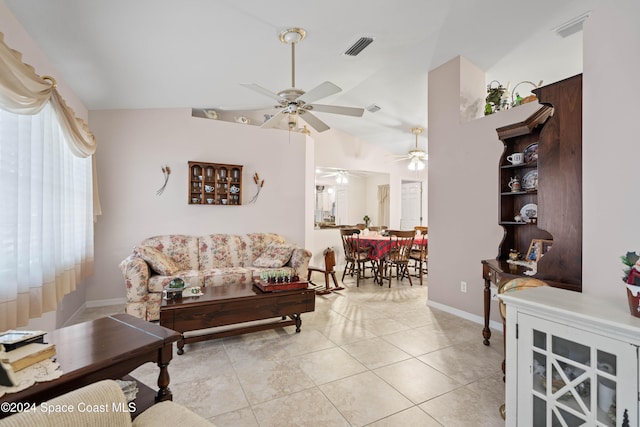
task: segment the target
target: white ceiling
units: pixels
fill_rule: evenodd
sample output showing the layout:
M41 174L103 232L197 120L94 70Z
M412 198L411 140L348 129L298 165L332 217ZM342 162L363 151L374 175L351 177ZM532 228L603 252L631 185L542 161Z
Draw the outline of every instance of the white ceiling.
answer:
M269 99L239 85L243 83L256 83L275 92L290 87L290 47L278 41L278 34L286 28L302 27L308 34L296 49L296 87L307 91L326 80L336 83L344 91L318 102L355 107L380 106L381 110L375 113L365 112L363 118L345 117L321 112L316 115L331 126L397 153L404 153L416 143L410 127L427 127L427 72L460 54L487 71L488 78L495 76L514 82L527 79L539 81L544 73L546 84L574 73L576 58L581 62L581 52L566 53L582 43L567 42L554 34L553 29L588 10L598 0L392 0L318 0L314 1L246 0L3 0L90 110L188 107L205 108L271 104ZM342 53L361 36L372 36L376 40L357 57L347 57ZM549 63L540 68L540 55ZM426 141L426 133L420 136L421 144ZM568 55L573 64L565 67ZM501 75L501 69L508 70L509 75Z

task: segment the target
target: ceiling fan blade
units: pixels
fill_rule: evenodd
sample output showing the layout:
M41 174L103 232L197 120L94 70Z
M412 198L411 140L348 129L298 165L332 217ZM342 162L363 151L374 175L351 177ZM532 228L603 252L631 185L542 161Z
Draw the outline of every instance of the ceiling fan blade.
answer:
M329 126L312 114L307 111L300 115L300 117L316 130L318 132L322 132L327 130L330 129Z
M304 94L297 99L306 103L310 103L316 100L321 99L339 92L343 89L328 81L324 82Z
M279 102L283 101L283 98L271 91L256 84L241 84L241 86L251 89L255 91L271 98Z
M277 114L273 115L270 119L263 123L260 127L263 128L272 128L278 125L281 120L285 115L285 111L284 110L280 110Z
M232 106L222 106L209 109L210 110L215 110L221 112L240 112L273 110L275 106L271 105L236 105Z
M323 112L337 114L359 117L362 117L364 110L363 108L359 108L339 106L328 105L320 104L311 104L312 110L316 112Z

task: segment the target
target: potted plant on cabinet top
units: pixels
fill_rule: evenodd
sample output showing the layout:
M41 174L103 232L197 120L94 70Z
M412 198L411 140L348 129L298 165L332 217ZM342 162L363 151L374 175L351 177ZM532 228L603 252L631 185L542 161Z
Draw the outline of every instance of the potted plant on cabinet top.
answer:
M627 287L627 293L631 314L636 317L640 317L640 256L635 252L627 252L627 254L620 257L624 266L624 272L623 281Z

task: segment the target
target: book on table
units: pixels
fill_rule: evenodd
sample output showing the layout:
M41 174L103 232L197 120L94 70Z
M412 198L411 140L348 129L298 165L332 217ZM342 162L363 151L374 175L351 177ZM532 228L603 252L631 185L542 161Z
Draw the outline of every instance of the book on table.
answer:
M56 352L54 344L35 343L31 343L19 347L10 351L4 351L4 346L0 344L0 385L10 387L16 384L15 372L19 371L46 359L55 356Z
M0 358L4 359L3 361L9 364L13 370L15 372L19 371L38 362L39 362L56 355L55 344L31 343L8 352L0 353Z

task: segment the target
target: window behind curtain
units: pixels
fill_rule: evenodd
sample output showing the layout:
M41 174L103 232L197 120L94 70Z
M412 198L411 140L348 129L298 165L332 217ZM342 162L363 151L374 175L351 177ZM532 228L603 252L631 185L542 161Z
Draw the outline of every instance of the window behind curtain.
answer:
M93 260L93 206L91 157L79 158L72 155L65 142L57 120L48 103L39 114L33 115L19 115L0 110L0 331L25 325L30 318L39 317L45 312L54 310L64 295L74 290L77 283L89 274Z

